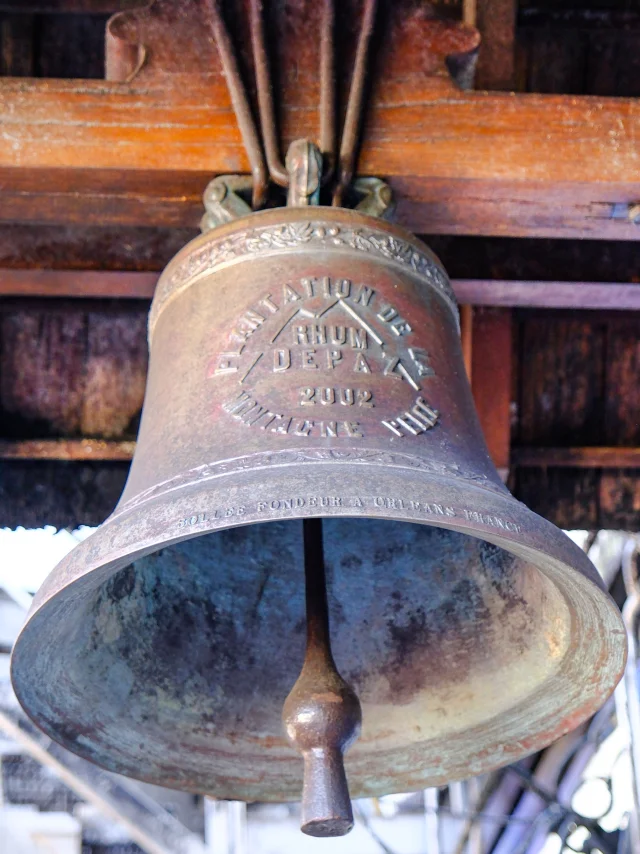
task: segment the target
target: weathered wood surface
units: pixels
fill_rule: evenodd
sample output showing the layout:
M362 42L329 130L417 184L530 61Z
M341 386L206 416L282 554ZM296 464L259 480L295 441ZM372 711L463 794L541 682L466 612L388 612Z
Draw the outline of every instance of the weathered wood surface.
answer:
M544 239L485 238L444 235L428 235L423 238L441 259L452 278L464 280L492 280L548 282L640 283L637 248L633 242L613 241L576 241ZM185 229L142 227L116 227L9 224L0 224L0 269L31 269L160 272L177 251L200 232L197 228Z
M458 302L462 305L502 307L605 309L616 311L640 311L640 284L625 283L520 281L493 279L452 279L451 283ZM0 297L40 297L102 299L118 298L150 300L153 296L158 279L158 272L127 270L19 269L0 267Z
M517 0L476 0L476 24L482 39L479 51L475 82L478 89L513 90L515 74L515 52Z
M635 317L622 317L608 321L606 358L604 364L606 391L603 401L604 418L603 433L603 442L623 446L640 445L640 322Z
M129 467L129 463L53 462L35 461L0 461L0 527L14 528L19 526L34 528L51 525L57 528L74 528L80 525L99 525L113 509L123 489Z
M598 493L600 526L604 528L614 528L637 532L640 518L640 479L637 470L619 469L601 472Z
M486 238L470 236L428 235L423 238L441 259L453 279L485 279L551 282L558 281L570 282L621 283L640 283L637 248L634 242L614 241L514 238ZM2 227L0 227L0 264L2 260Z
M601 476L598 470L581 470L566 468L524 468L516 470L512 490L516 496L533 510L559 527L568 530L582 529L593 530L602 527L626 527L624 526L604 524L606 518L600 513L599 498Z
M34 76L34 19L32 14L4 14L0 6L0 75L13 77Z
M153 296L158 278L158 274L153 272L129 271L117 271L22 269L0 268L0 296L19 297L44 297L98 299L121 298L150 300Z
M606 447L602 446L586 447L560 448L517 446L511 450L514 464L519 467L585 468L589 469L608 468L640 468L640 447Z
M637 4L612 2L602 3L561 3L554 0L550 3L520 4L518 35L519 66L522 74L521 86L530 90L545 92L587 92L600 95L638 96L640 60L638 40L640 32L640 9Z
M640 524L640 473L637 467L640 443L640 317L601 313L595 317L580 313L570 317L563 313L523 312L519 321L519 371L520 377L516 442L523 448L513 447L514 462L525 466L516 469L515 490L520 499L564 527L620 527L636 530Z
M604 394L602 368L605 351L605 325L585 318L558 320L546 314L524 320L521 324L519 340L521 375L518 442L524 445L557 446L596 445L602 443L602 401Z
M473 47L473 35L455 28L436 30L425 18L424 7L404 1L390 6L375 55L372 95L359 171L388 177L399 199L398 219L417 232L585 237L636 240L640 228L623 217L612 217L613 207L640 199L640 153L635 141L640 127L640 106L633 100L459 91L444 72L444 56ZM249 170L214 47L202 20L187 26L179 15L166 36L152 22L171 7L163 0L131 24L121 18L110 30L110 44L144 43L149 58L130 84L84 80L0 80L0 129L5 143L0 149L0 221L196 226L201 214L200 194L212 174ZM288 106L281 113L283 146L296 135L317 136L318 67L317 46L306 39L304 52L290 49L301 28L290 9L287 24L278 31L277 90ZM342 101L348 81L358 15L347 15L357 4L340 5L340 15L348 20L347 34L340 42ZM506 39L503 19L487 17L486 28L501 25L499 39ZM317 13L314 4L299 4L306 18ZM247 36L236 21L235 34Z
M198 234L199 230L193 229L96 227L88 225L73 226L4 224L0 226L0 266L4 268L97 271L161 271L168 262L187 242Z
M511 312L507 309L475 308L473 319L472 382L472 389L479 418L491 457L502 477L506 480L510 467L512 379L512 363L513 341Z
M35 8L29 4L22 4L7 8L7 3L0 5L0 73L7 76L23 77L78 78L94 78L100 79L104 77L104 32L108 15L103 13L98 15L78 14L55 14L58 9Z
M123 309L107 305L76 308L68 304L46 302L29 305L4 304L0 311L0 435L5 438L40 439L51 437L95 436L102 438L134 438L137 431L137 421L143 401L147 364L146 323L146 305L137 309L134 303Z
M605 366L605 379L607 390L603 401L604 415L604 442L619 445L640 446L640 325L631 318L622 318L609 322L608 329L609 333ZM640 472L622 468L617 471L609 470L602 473L600 478L599 499L602 525L636 531L640 528Z
M0 459L7 460L105 461L112 461L131 462L135 448L135 441L123 441L87 439L12 440L0 439Z
M640 226L613 215L615 204L631 204L640 198L640 151L634 139L640 132L640 104L632 100L462 92L439 88L408 105L391 91L371 109L358 171L387 176L398 197L398 220L416 232L583 237L635 240L640 236ZM220 83L180 92L159 87L140 90L122 85L95 82L0 80L0 130L6 142L0 149L0 220L81 223L195 226L201 214L200 195L212 174L248 171L248 165L229 106L225 87ZM315 132L316 114L300 110L295 130Z

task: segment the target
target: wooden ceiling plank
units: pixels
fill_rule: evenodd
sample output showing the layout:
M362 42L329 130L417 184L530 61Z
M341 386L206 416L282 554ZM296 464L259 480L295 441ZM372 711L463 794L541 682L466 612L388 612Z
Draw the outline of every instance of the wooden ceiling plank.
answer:
M147 320L144 311L114 314L98 311L87 311L87 342L83 398L82 402L80 431L83 436L98 436L105 439L120 439L137 433L137 424L143 404L148 364L148 351L146 333Z
M580 529L593 530L603 526L598 498L603 471L598 469L583 469L579 471L565 467L521 468L516 467L514 495L531 509L565 530Z

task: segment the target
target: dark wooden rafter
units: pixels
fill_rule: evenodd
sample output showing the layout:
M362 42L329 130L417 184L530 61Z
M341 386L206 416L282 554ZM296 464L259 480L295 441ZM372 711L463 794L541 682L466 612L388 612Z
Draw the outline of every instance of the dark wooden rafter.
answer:
M519 375L515 442L512 452L515 491L518 497L542 515L548 516L561 526L577 528L616 527L633 530L637 529L640 504L640 478L638 474L640 439L640 397L637 378L640 367L640 323L637 315L623 312L533 312L518 312Z
M640 103L625 99L460 91L444 70L445 57L472 52L478 44L473 32L450 23L444 28L422 17L404 0L396 5L379 52L359 171L388 178L397 195L399 221L418 233L583 237L637 240L640 228L627 214L640 197ZM134 73L131 82L0 79L0 128L5 141L0 152L0 221L183 226L195 227L201 214L201 193L212 174L249 171L220 66L205 25L194 15L174 26L168 40L159 23L172 4L159 0L150 11L136 11L142 33L140 42L131 41L126 15L110 31L111 54L121 57L120 79ZM317 134L317 59L312 47L289 78L284 62L282 96L290 108L283 111L281 127L284 143L296 135ZM509 52L509 4L504 0L501 16L491 17L488 4L479 3L479 23L485 28L488 47L500 42L505 57ZM144 43L147 59L137 74L122 58L134 53ZM284 28L282 52L287 50Z
M479 416L494 460L500 472L506 475L510 463L519 468L624 469L640 469L640 447L578 447L556 448L515 446L509 454L508 438L505 433L501 407L509 408L510 395L502 393L506 385L501 383L499 394L494 396L491 413L485 413L479 405ZM87 439L51 439L47 440L0 440L0 459L15 460L93 461L114 461L127 462L132 459L135 448L135 441ZM505 377L509 376L507 366L504 362L501 366ZM481 385L476 382L475 391L478 401ZM490 422L495 419L493 432Z
M640 468L640 447L572 447L562 448L517 446L512 449L513 462L517 467L537 468L541 467L601 469L606 468Z
M99 461L113 461L128 462L132 459L135 446L135 441L100 440L96 439L52 439L48 440L0 440L0 459L16 460Z

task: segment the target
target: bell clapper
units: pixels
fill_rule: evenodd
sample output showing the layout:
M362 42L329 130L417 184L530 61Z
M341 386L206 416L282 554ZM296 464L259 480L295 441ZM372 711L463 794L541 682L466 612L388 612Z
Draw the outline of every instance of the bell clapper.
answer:
M307 642L305 658L301 673L284 704L283 717L286 733L290 741L302 754L304 762L304 775L301 830L307 834L319 837L342 836L353 828L353 815L344 765L344 753L360 733L361 709L358 697L338 672L331 652L323 551L321 519L304 519L303 524L306 591Z

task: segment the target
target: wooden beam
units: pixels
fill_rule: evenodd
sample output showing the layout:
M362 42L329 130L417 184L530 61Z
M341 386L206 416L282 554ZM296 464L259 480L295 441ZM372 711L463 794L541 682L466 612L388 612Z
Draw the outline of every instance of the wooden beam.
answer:
M121 170L105 170L86 168L65 168L29 169L0 166L0 199L12 208L10 212L0 208L0 223L22 223L59 224L74 226L154 226L174 228L186 227L198 228L203 211L202 194L212 175L209 171L186 172L139 169Z
M460 322L460 336L463 359L468 380L472 382L473 337L473 306L469 304L462 304L459 306Z
M431 86L405 90L398 84L382 87L369 115L358 171L387 177L398 195L398 220L416 232L579 237L637 240L640 227L626 217L628 206L640 200L640 101L631 99L458 91L435 77ZM78 222L90 213L92 223L119 224L121 215L140 224L194 225L207 175L249 170L223 79L214 74L205 84L180 87L151 82L137 87L100 81L0 80L0 130L5 144L0 148L0 216L13 221ZM286 120L282 136L316 133L316 110L306 105Z
M492 460L505 481L508 475L510 463L512 364L512 354L513 350L511 312L507 309L480 308L473 312L472 383L472 389L478 415Z
M52 439L50 440L0 440L0 459L7 460L45 460L68 461L121 461L126 462L131 460L135 447L135 441L108 441L93 439Z
M512 459L515 466L528 468L537 467L580 468L640 468L640 447L582 447L564 448L515 446L512 450Z
M576 309L640 310L640 285L634 284L583 282L555 282L455 279L452 283L458 301L478 306L485 305L489 306Z
M123 491L129 467L129 461L69 461L16 459L12 460L0 460L0 527L17 527L34 528L51 525L57 528L68 527L72 530L80 525L97 526L113 511Z
M153 296L159 273L150 272L128 271L57 270L43 269L0 269L0 296L21 297L31 297L94 298L101 299L128 298L150 300Z
M633 311L640 311L640 284L584 282L553 282L465 279L452 279L452 285L460 305L570 309L599 309ZM143 271L22 269L0 268L0 297L44 297L104 299L123 298L150 300L153 296L159 273Z
M519 468L551 467L556 468L640 468L640 448L594 447L556 448L517 446L509 449L510 367L499 354L506 355L506 346L495 347L495 336L493 353L498 354L491 365L480 355L490 350L481 345L490 326L480 319L476 331L474 397L492 459L500 471L508 471L509 463ZM128 462L132 459L136 443L132 441L109 441L93 439L53 439L49 440L0 440L0 460L108 461ZM511 331L508 318L503 315L500 319L493 318L490 323L492 335L501 334L501 343L506 343L506 333ZM487 394L485 375L491 379L491 393Z

